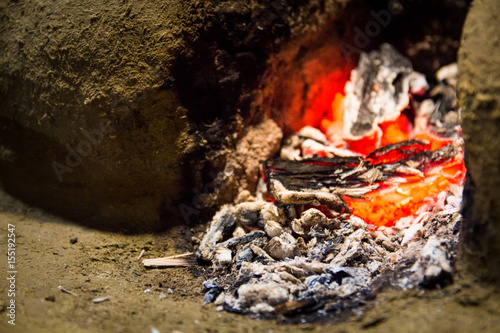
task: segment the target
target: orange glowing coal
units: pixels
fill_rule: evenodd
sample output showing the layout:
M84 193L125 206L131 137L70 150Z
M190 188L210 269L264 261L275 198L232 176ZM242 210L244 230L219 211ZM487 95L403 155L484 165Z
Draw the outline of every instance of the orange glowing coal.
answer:
M364 199L357 199L349 197L343 197L352 210L352 214L377 227L388 226L394 226L399 219L411 216L416 217L418 212L428 211L434 208L438 195L444 191L448 191L453 184L463 185L466 172L463 156L463 152L459 150L452 160L434 164L429 164L421 174L402 174L379 184L379 188L364 195ZM461 130L458 125L455 129L456 134L451 137L443 137L431 130L428 117L417 114L413 120L409 119L404 111L397 119L380 123L374 132L358 140L350 140L345 138L343 132L344 101L345 97L342 93L336 93L333 100L331 113L320 121L320 128L325 134L331 146L364 156L365 162L374 165L391 163L403 158L397 152L377 158L368 156L376 149L391 144L416 139L428 143L417 147L431 152L451 144L457 144L461 139ZM315 151L316 155L325 156L327 152Z
M440 193L449 189L451 184L463 185L466 171L463 160L463 155L459 154L454 160L443 165L435 166L425 173L423 177L408 177L402 178L407 182L401 183L397 183L387 182L387 188L378 189L365 195L364 199L353 199L345 196L344 199L353 210L353 214L372 224L379 226L392 226L401 218L414 215L423 207L431 211L435 202Z

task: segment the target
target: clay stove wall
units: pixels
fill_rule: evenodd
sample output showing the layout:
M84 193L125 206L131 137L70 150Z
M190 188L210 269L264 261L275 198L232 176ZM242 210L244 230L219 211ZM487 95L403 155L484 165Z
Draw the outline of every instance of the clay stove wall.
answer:
M211 181L210 170L220 171L241 137L245 137L250 120L245 110L252 99L257 77L264 70L268 54L292 36L312 30L340 9L343 1L302 1L288 5L281 1L188 1L100 2L80 0L76 1L35 1L5 2L1 3L0 32L0 101L0 179L4 189L29 203L97 228L134 231L158 229L177 222L184 222L177 209L182 198L192 198L192 188L202 188ZM246 165L240 161L240 175L246 177Z

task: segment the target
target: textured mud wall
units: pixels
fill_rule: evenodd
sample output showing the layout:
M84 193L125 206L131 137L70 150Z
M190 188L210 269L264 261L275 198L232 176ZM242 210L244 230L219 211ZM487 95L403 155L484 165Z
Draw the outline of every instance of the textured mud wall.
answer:
M119 3L101 4L91 1L27 1L6 3L2 9L0 46L2 50L0 61L0 80L2 107L0 114L0 148L3 156L0 168L2 184L9 191L31 203L61 214L107 228L116 226L150 228L157 224L160 206L168 204L179 195L180 172L178 165L179 154L186 145L187 122L175 91L167 87L170 80L169 67L176 55L185 45L183 34L193 34L204 19L203 4L197 6L182 2L157 4L149 3Z
M1 1L0 6L0 153L0 182L5 189L28 202L95 227L133 231L156 229L180 220L177 208L181 198L193 196L192 189L212 181L209 172L221 170L241 139L247 136L247 124L260 122L261 117L248 117L249 104L254 98L257 79L264 69L268 55L293 36L313 31L342 6L343 1L299 1L289 5L281 1L112 1L104 3L82 0L68 1ZM251 166L240 160L237 175L244 177Z
M463 111L463 131L465 140L467 168L472 182L475 187L475 194L472 207L468 207L469 215L462 232L464 236L464 264L469 265L470 271L500 282L500 58L498 51L500 44L500 3L495 0L475 0L465 23L459 57L459 97Z

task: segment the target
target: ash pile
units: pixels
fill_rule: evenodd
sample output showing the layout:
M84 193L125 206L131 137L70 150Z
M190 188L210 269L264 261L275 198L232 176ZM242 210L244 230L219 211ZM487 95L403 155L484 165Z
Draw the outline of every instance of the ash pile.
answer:
M411 62L385 43L378 51L363 54L345 89L343 127L340 134L326 134L318 129L307 127L288 139L282 147L280 155L262 163L262 178L255 194L243 190L233 204L223 205L213 218L197 249L197 262L214 265L214 276L205 282L205 303L214 302L218 311L228 311L264 318L271 318L281 315L304 319L318 316L340 318L361 314L367 303L374 298L383 286L397 289L432 288L445 286L453 282L453 269L461 219L460 209L465 171L463 167L463 145L458 124L459 112L456 107L455 86L456 65L446 66L437 73L437 83L431 90L423 75L412 70ZM424 126L426 137L411 134L406 140L381 146L365 155L349 148L344 142L372 136L379 144L384 134L379 133L387 121L395 121L402 114L410 114L411 130ZM406 197L396 203L395 210L403 210L403 215L388 222L381 217L373 218L371 214L361 217L354 203L372 201L374 213L383 207L376 205L391 194L390 189ZM454 174L446 179L455 179L444 187L439 187L421 202L411 205L415 198L408 194L408 185L434 182L451 164ZM429 134L440 143L439 148L428 140ZM405 216L404 208L419 206ZM376 192L378 197L367 197Z

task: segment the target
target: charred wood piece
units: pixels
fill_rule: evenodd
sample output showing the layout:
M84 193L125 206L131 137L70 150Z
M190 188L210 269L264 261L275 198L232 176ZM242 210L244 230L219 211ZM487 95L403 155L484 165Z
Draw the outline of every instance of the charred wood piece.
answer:
M317 157L297 161L278 158L269 159L263 163L263 171L270 195L279 202L287 204L301 204L324 205L340 213L350 211L340 196L346 196L358 198L369 192L378 188L378 184L398 175L409 175L423 177L424 172L437 164L452 160L462 150L460 140L435 151L424 150L428 143L418 140L408 140L399 143L387 145L374 151L364 159L360 157Z
M295 191L286 189L281 182L277 180L271 180L269 186L271 195L278 201L285 204L293 204L297 205L306 204L311 204L315 206L325 206L340 213L348 212L349 208L346 203L338 194L325 191L309 191L305 190L301 191Z

